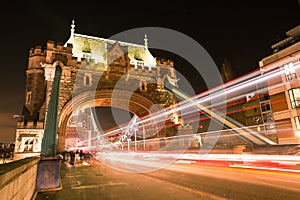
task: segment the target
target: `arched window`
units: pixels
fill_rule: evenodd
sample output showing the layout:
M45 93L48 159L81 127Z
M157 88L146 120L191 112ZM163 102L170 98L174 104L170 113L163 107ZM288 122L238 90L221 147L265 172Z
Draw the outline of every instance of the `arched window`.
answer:
M89 76L87 76L85 81L85 85L90 85L90 80Z
M26 94L26 104L30 104L31 102L32 96L32 92L30 91L29 90Z
M83 79L83 84L86 86L91 86L92 84L92 74L90 73L85 73Z
M146 92L147 90L147 82L145 81L140 81L140 90Z

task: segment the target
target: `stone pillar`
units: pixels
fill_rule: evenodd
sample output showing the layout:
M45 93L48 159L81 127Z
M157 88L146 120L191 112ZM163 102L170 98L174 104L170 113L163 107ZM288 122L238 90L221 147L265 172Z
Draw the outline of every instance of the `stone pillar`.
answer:
M60 155L56 155L52 156L42 157L41 158L38 164L37 175L36 184L36 188L38 191L52 189L61 189L62 187L60 181L60 175L61 161L63 157Z

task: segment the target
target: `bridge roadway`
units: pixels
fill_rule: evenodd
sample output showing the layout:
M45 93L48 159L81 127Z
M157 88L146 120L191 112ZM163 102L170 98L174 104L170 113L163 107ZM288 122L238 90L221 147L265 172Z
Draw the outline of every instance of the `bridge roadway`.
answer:
M219 200L228 199L249 200L254 199L274 200L293 199L300 199L300 173L292 173L268 171L205 165L174 163L167 167L147 173L132 173L114 169L94 159L90 165L79 164L72 167L67 163L62 163L61 173L62 185L62 189L53 191L39 192L35 200L49 199L62 200L90 199L113 200L142 200L155 200L159 199L170 200L182 199L191 200L204 200L217 199ZM120 165L127 165L131 163L121 163L127 161L120 161Z

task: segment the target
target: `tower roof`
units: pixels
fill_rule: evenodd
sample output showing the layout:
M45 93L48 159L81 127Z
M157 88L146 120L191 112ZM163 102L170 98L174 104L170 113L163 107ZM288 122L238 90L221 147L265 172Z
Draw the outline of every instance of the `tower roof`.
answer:
M71 27L71 32L70 37L65 44L66 47L68 44L72 44L73 48L72 52L74 57L77 57L79 61L84 55L87 45L90 49L90 58L95 60L96 63L99 62L107 64L106 56L107 52L107 47L109 44L113 44L117 42L122 46L127 47L128 52L128 56L131 61L138 59L144 61L144 66L155 66L156 64L155 59L149 51L147 47L147 42L144 42L146 46L127 42L120 41L98 37L75 33L75 25L73 19Z

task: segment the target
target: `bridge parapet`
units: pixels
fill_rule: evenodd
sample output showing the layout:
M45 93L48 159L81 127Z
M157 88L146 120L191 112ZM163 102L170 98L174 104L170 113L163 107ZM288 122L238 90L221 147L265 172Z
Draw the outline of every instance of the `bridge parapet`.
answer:
M146 77L150 76L149 79L152 75L153 77L156 76L156 70L155 68L151 68L151 70L146 66L145 65L144 69L141 68L137 68L133 70L130 70L129 73L131 75L141 76L142 75Z
M26 123L24 122L17 122L17 128L20 129L36 129L34 128L39 129L43 129L44 125L44 122L38 122L34 123L33 121L30 121Z
M8 163L4 165L0 165L0 187L1 199L9 200L14 199L35 199L36 191L36 182L37 166L39 159L38 157L32 157Z
M35 47L30 49L29 52L29 57L39 55L43 56L44 54L45 56L45 52L43 48L41 47L43 46L37 46Z
M173 68L174 67L174 63L171 59L157 58L156 59L156 64L160 64L168 66Z
M61 50L68 52L68 53L72 53L72 46L73 48L72 44L67 44L65 47L63 43L58 43L55 45L54 41L50 40L48 40L47 45L47 50L58 50L63 51Z

